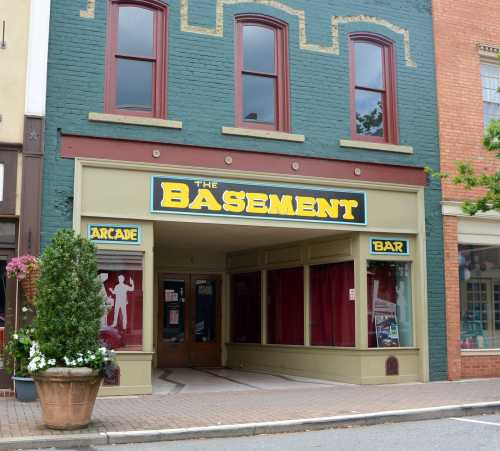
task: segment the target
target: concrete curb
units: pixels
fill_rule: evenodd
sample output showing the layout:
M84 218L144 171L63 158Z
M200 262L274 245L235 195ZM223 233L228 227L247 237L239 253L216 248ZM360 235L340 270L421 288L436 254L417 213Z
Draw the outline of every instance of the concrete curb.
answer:
M64 448L84 447L110 445L198 439L238 437L266 434L285 433L338 428L353 426L359 426L416 421L487 414L492 414L500 412L500 401L493 402L443 406L427 408L377 412L373 413L314 418L306 419L210 426L206 427L135 431L109 432L86 434L35 436L0 439L0 449Z

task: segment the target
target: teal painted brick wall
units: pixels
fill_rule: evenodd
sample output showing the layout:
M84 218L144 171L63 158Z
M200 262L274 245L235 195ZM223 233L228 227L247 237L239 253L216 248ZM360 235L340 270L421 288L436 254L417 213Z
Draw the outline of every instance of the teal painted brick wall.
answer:
M180 32L180 0L169 0L168 118L183 121L184 127L181 131L88 122L88 112L103 112L104 58L106 34L106 0L96 0L95 19L81 19L79 12L87 6L87 0L52 0L49 58L48 87L42 229L42 242L45 246L57 229L72 226L73 161L59 158L59 133L65 133L238 149L422 167L426 165L439 168L431 8L429 0L280 0L283 4L305 11L308 43L331 46L330 16L364 15L379 17L409 30L412 55L417 64L416 69L405 65L403 37L384 27L363 22L340 25L340 56L302 50L299 46L299 26L297 18L269 6L250 3L226 6L224 10L224 38ZM286 21L289 25L289 42L292 131L307 136L304 144L271 141L221 135L221 125L234 126L233 66L234 14L244 12L267 14ZM395 41L397 52L397 71L400 142L414 147L415 155L406 155L339 148L339 139L350 137L349 108L349 84L347 34L355 31L371 31L381 33ZM441 190L438 183L433 182L426 192L429 307L430 362L432 380L447 378L446 355L442 239L442 225L440 211ZM190 0L189 24L214 28L215 24L215 0Z

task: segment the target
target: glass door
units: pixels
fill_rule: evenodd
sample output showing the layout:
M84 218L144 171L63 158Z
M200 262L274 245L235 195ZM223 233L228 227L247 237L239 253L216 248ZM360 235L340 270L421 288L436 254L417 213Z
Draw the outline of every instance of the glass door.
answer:
M168 274L160 277L158 315L159 319L158 336L158 366L163 367L220 366L220 277L211 275L192 275Z
M220 277L211 275L191 275L191 319L190 361L192 366L220 366L220 285Z

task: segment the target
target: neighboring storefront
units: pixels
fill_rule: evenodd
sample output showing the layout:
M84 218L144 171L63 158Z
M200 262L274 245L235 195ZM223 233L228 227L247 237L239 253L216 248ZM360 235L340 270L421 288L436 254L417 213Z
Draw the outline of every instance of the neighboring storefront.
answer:
M492 119L500 120L500 65L497 57L500 53L500 33L497 26L500 16L497 1L486 1L480 9L466 0L434 0L434 16L437 63L438 98L442 171L454 173L456 161L469 161L478 173L499 171L499 161L493 152L487 152L482 145L484 129ZM481 192L466 190L445 180L443 184L442 212L444 217L448 364L449 378L500 377L500 212L479 213L471 217L463 212L461 206L464 200L477 198ZM450 66L461 67L452 76L449 72ZM457 134L457 117L464 118ZM457 86L462 86L461 94L457 96Z
M20 324L21 295L14 281L7 278L5 270L7 263L11 258L20 254L28 254L38 255L40 248L40 216L41 206L43 138L43 117L45 113L45 97L50 0L3 2L0 6L0 19L3 24L0 40L0 66L10 69L3 71L0 93L0 391L11 386L10 378L3 369L3 344Z

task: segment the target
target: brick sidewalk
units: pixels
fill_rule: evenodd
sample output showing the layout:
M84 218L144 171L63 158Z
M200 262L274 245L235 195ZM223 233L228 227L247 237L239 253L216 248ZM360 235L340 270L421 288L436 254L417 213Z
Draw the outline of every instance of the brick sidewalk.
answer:
M375 386L339 385L320 385L297 389L254 390L229 392L176 394L115 398L105 398L97 400L92 423L88 429L63 433L66 435L88 433L132 431L210 426L323 417L397 410L500 401L500 379L485 380ZM25 404L11 399L0 399L0 439L19 437L62 435L59 431L49 431L43 426L38 402Z

